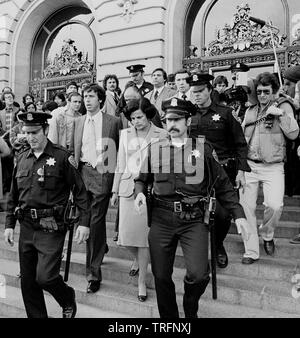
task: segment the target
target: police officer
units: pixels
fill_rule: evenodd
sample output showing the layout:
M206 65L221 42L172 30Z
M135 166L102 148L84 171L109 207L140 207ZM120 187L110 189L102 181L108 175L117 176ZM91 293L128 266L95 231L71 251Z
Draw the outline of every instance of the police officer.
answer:
M138 64L134 64L127 67L126 67L129 71L129 72L131 79L134 83L138 89L139 93L143 96L152 91L154 87L150 82L145 81L144 76L144 69L145 65Z
M233 186L239 187L245 184L244 171L251 171L247 163L247 145L240 123L234 118L231 108L218 104L211 100L211 96L212 86L210 82L214 77L211 74L201 73L199 74L193 74L188 80L191 86L191 91L194 96L197 112L192 118L190 130L190 136L196 138L200 135L204 135L214 148L221 164L225 170ZM224 247L223 242L229 230L231 223L231 218L228 212L218 202L215 216L216 232L217 260L217 265L221 268L225 268L228 264L228 257Z
M21 290L26 311L28 318L47 318L47 312L43 293L44 289L51 294L63 309L63 318L71 318L75 316L76 312L75 291L65 283L59 273L65 236L67 230L64 221L65 209L72 189L75 202L80 212L79 226L76 231L75 238L79 244L86 241L89 235L88 220L88 210L86 190L80 175L77 171L74 159L65 149L57 145L52 144L47 138L49 127L47 120L52 116L47 113L34 113L24 112L18 116L24 123L23 129L30 147L19 154L16 160L11 188L7 204L7 213L4 236L6 243L12 246L14 242L14 230L17 218L20 223L19 254L21 277Z
M238 201L237 196L225 172L213 156L212 147L204 141L203 137L196 140L188 139L188 127L191 122L191 116L195 111L195 106L190 102L175 97L162 102L169 137L153 143L148 152L148 161L144 162L139 175L135 181L135 207L139 213L141 206L146 203L146 198L143 192L149 183L153 182L152 218L149 236L149 242L152 270L155 280L155 284L159 313L162 318L175 318L179 316L176 300L175 286L172 280L173 265L178 241L181 245L186 266L186 273L184 279L184 289L183 306L186 318L197 317L198 301L205 290L209 281L208 250L208 229L204 223L204 206L210 193L215 189L216 195L222 204L234 216L239 233L248 234L244 230L247 225L243 210Z

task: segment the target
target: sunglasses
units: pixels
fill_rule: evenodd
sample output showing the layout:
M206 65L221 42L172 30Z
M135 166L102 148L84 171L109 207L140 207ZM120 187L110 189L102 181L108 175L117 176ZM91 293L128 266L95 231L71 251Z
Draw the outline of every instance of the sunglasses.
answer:
M258 90L256 91L257 95L262 95L260 94L269 95L271 93L270 90Z

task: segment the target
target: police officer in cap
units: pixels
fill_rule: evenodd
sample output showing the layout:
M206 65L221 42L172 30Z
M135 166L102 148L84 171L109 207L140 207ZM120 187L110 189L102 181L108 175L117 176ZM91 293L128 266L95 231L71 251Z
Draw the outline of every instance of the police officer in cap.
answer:
M188 80L191 86L191 91L194 96L197 112L192 118L190 129L190 137L196 138L200 135L204 135L214 148L217 154L220 163L225 170L233 186L237 188L244 186L245 182L244 171L250 171L250 167L247 163L247 144L240 124L233 116L231 108L218 104L211 100L211 96L212 86L210 82L214 77L206 73L198 73L191 76ZM218 202L215 216L216 232L217 260L217 265L221 268L227 267L228 263L228 257L223 242L229 230L231 223L231 215Z
M155 280L155 286L159 313L162 318L175 318L179 317L176 299L175 285L172 280L173 265L178 241L180 242L186 266L186 273L184 279L184 287L183 306L186 318L197 317L198 301L205 290L209 281L208 248L208 229L204 222L204 209L210 193L215 189L216 195L222 204L235 218L239 233L247 237L245 216L242 208L238 202L238 198L226 174L214 157L212 147L206 143L204 136L193 140L188 138L188 128L191 123L191 116L196 113L194 105L189 101L185 101L178 98L172 98L163 102L162 106L165 113L165 119L169 137L155 142L149 147L148 158L144 163L138 176L135 181L135 207L139 213L142 204L146 203L145 188L151 181L153 184L152 219L149 234L149 242L152 270Z
M131 77L131 81L133 81L137 87L139 91L139 93L143 96L152 91L154 87L153 86L152 84L144 80L144 69L145 65L137 64L134 65L131 65L127 67L126 67L129 71Z
M89 238L87 194L82 179L76 168L76 164L73 157L69 154L67 150L57 145L52 144L47 138L49 127L47 120L52 116L47 113L32 113L26 112L17 115L24 123L23 129L30 147L19 154L16 159L11 188L7 204L7 212L4 237L7 244L14 246L14 230L17 218L20 224L19 257L21 276L21 290L26 311L28 318L47 318L47 312L43 293L43 289L49 292L63 309L63 318L71 318L75 316L76 312L75 291L65 283L59 273L65 236L67 230L64 220L66 206L72 190L77 208L80 212L79 225L76 231L75 238L79 244L85 241Z

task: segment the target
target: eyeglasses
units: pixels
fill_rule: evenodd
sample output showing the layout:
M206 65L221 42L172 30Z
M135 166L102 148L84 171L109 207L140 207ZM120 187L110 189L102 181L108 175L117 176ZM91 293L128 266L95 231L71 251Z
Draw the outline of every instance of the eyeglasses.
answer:
M257 95L262 95L260 94L269 95L271 93L270 90L258 90L256 91Z

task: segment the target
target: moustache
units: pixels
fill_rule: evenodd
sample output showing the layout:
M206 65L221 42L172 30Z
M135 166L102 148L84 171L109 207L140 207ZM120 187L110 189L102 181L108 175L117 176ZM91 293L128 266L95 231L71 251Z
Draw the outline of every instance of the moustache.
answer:
M173 127L169 129L168 132L175 131L175 132L179 132L180 131L176 128L173 128Z

